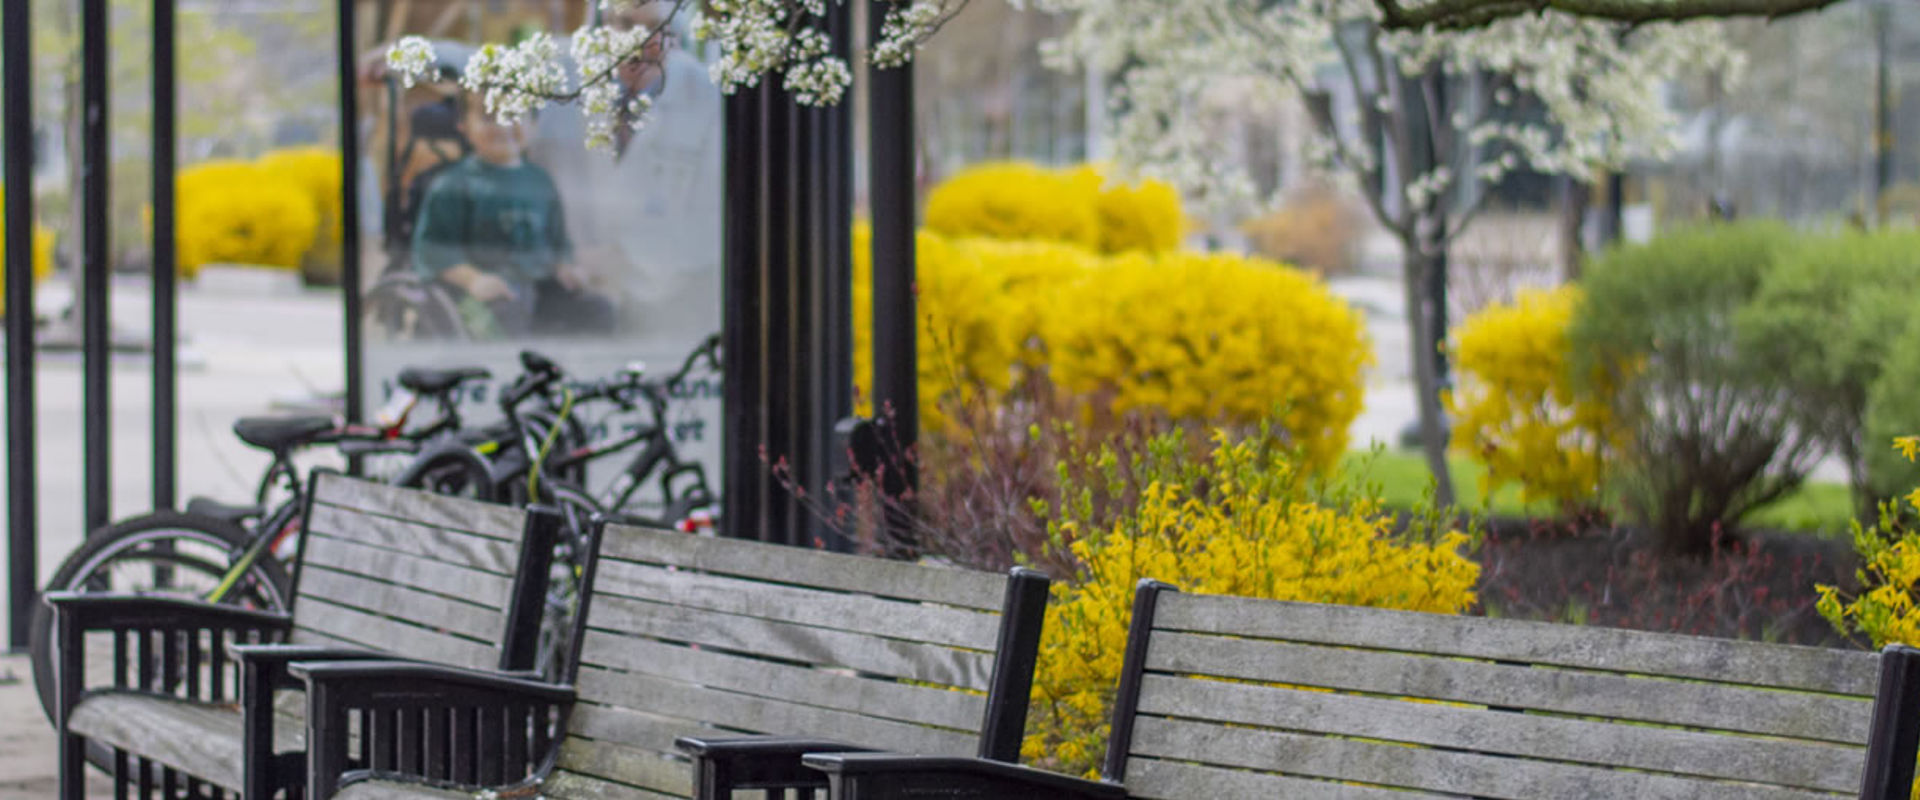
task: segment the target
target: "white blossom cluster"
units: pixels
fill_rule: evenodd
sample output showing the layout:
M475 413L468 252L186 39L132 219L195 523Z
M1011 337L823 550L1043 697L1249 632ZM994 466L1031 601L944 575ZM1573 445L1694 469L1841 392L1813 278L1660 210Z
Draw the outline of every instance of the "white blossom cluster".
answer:
M578 84L579 97L586 120L587 147L598 149L609 148L614 141L616 129L623 124L635 129L643 122L651 105L651 96L640 92L627 100L628 108L620 108L622 86L610 77L622 62L640 52L654 32L643 26L622 30L604 26L588 26L579 30L572 36L570 52L581 77Z
M1070 29L1046 50L1050 62L1063 69L1092 69L1117 76L1110 145L1118 162L1173 181L1223 212L1276 199L1254 196L1240 163L1231 137L1219 135L1225 121L1248 108L1304 101L1316 139L1304 151L1309 161L1338 168L1360 181L1381 221L1410 240L1435 217L1464 221L1472 210L1448 206L1465 181L1495 181L1523 164L1543 173L1581 175L1637 158L1667 156L1675 146L1674 119L1662 103L1661 86L1686 69L1731 69L1738 64L1717 23L1649 24L1633 28L1551 12L1518 16L1474 30L1389 32L1379 29L1374 0L1180 0L1027 0L1043 10L1074 14ZM1449 96L1450 118L1425 121L1422 75L1433 65L1452 78L1481 77L1490 91ZM1454 144L1459 156L1433 161L1414 151L1427 139Z
M470 56L460 75L461 86L483 98L486 112L508 125L522 121L548 102L579 100L586 118L587 145L594 148L610 148L617 128L623 125L636 129L644 122L652 99L639 93L622 102L622 87L614 78L618 66L629 59L642 58L647 43L659 33L640 25L625 29L589 24L571 34L566 54L571 62L563 60L560 45L551 35L541 31L514 45L487 43ZM387 64L409 88L418 81L437 77L439 59L431 42L422 37L408 36L397 41L388 49ZM603 9L610 8L615 0L600 0Z
M579 100L587 113L589 144L605 147L619 124L638 125L643 120L647 102L643 96L629 101L629 109L618 108L620 93L612 74L618 63L640 56L650 34L638 29L624 31L590 24L572 34L570 49L574 70L563 67L559 47L552 38L541 33L517 45L486 44L468 61L461 84L485 97L488 110L505 121L523 118L547 102ZM715 45L719 55L711 70L713 80L726 92L757 85L762 75L780 75L783 87L803 104L830 105L841 102L852 80L852 70L821 25L829 3L840 4L849 0L709 0L693 22L694 35ZM880 66L900 66L968 0L890 0L880 40L871 44L871 59ZM419 37L405 37L389 48L387 62L410 85L433 72L437 62L431 43ZM637 0L598 0L602 9ZM675 14L687 0L675 0L671 8Z

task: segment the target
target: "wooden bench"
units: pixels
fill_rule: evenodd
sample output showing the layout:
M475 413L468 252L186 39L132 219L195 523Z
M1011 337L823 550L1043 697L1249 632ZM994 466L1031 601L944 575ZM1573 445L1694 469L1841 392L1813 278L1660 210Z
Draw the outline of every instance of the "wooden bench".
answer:
M124 787L201 796L233 791L258 799L301 786L305 776L303 703L275 702L275 691L300 688L284 671L293 660L337 658L407 658L479 669L523 670L533 666L552 556L560 525L557 516L391 487L322 472L310 484L289 616L177 598L75 593L48 594L57 614L56 644L62 797L79 800L88 747L111 749L116 783ZM85 686L89 663L112 676L104 685Z
M828 773L836 800L906 797L1145 798L1629 798L1779 800L1854 796L1906 800L1912 780L1920 711L1915 650L1877 654L1519 621L1187 594L1150 582L1137 595L1102 782L1085 781L1004 764L877 754L814 754L803 761Z
M607 524L590 580L574 691L562 691L492 675L359 663L296 665L308 682L312 798L469 797L474 787L493 785L501 796L731 798L735 789L825 788L824 778L799 764L802 752L888 747L1017 761L1049 582L1038 572L1021 569L1002 575ZM364 735L354 743L347 731L397 731L410 720L451 716L456 726L477 724L476 747L488 746L490 724L522 725L519 710L544 704L566 707L565 737L543 772L532 781L501 787L482 752L454 755L474 769L439 787L382 777L390 769L417 772L418 745Z

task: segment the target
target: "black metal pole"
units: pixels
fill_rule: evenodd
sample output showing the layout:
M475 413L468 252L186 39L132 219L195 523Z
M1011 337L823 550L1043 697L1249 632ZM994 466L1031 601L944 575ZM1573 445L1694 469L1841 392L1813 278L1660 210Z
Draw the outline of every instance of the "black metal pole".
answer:
M793 333L792 268L798 254L795 218L795 124L792 100L787 92L774 88L762 95L764 196L761 216L766 245L761 255L763 306L762 340L765 356L765 383L761 401L766 418L763 443L769 461L792 457L794 438L792 390L795 374L791 345ZM789 492L776 483L769 483L764 502L767 527L760 533L765 540L788 544L797 544Z
M152 207L151 278L152 282L153 506L157 509L173 509L177 501L176 322L177 251L175 220L176 123L175 0L154 0L152 23Z
M35 449L34 320L32 254L34 206L32 194L33 142L31 92L31 0L4 0L0 28L7 34L0 55L0 125L4 125L4 231L5 277L9 541L8 556L9 650L20 651L28 646L37 585Z
M872 217L874 409L890 425L887 447L897 454L908 453L917 440L918 424L914 227L916 218L913 118L913 71L909 64L890 68L869 67L870 193ZM884 15L894 4L885 0L873 0L868 4L869 42L881 41ZM895 477L913 481L911 470Z
M824 368L826 376L825 407L835 420L851 413L853 392L852 347L851 253L853 180L851 100L834 105L826 111L824 178L826 193L824 232L826 285L822 318L826 337ZM851 63L852 7L833 3L829 7L829 34L837 55Z
M362 390L363 368L361 249L359 210L360 147L357 102L357 73L355 0L338 0L337 34L340 125L340 148L342 164L342 208L341 279L344 305L345 389L344 408L347 421L358 422L364 419ZM350 462L351 471L358 473L358 458Z
M109 280L111 276L109 178L110 174L108 64L108 0L82 0L81 26L82 84L82 171L83 210L81 326L83 355L84 470L83 485L85 530L91 531L107 524L111 517L110 334Z
M811 437L810 490L818 498L834 498L825 488L845 454L834 450L846 446L835 434L838 423L850 413L850 350L843 336L850 331L850 286L847 242L850 237L849 176L845 155L849 147L846 101L832 106L812 109L814 124L809 157L812 173L809 183L810 272L809 277L811 332L807 357L811 409L808 430ZM851 10L845 4L830 4L823 22L838 56L848 57ZM812 538L828 549L850 550L854 541L818 519L809 523Z
M762 437L760 406L762 355L760 347L761 306L759 290L761 157L760 96L769 90L765 86L739 90L725 99L725 128L723 258L723 344L726 362L723 384L723 535L754 539L765 529L761 493L765 472L757 456Z

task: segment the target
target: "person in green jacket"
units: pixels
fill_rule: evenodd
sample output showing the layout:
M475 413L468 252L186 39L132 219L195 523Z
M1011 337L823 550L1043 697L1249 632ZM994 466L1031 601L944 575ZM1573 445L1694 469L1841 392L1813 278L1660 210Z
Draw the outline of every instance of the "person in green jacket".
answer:
M412 249L414 270L455 290L470 331L480 338L611 333L616 323L612 302L590 290L585 274L575 266L558 191L545 169L524 160L525 132L520 125L504 125L485 112L479 97L468 95L459 128L472 144L473 153L438 175L423 197Z

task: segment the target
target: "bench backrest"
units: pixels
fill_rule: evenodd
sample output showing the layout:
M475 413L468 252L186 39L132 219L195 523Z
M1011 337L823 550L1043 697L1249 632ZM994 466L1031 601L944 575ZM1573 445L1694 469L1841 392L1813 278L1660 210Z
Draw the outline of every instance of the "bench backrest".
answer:
M1428 796L1503 798L1800 798L1852 796L1860 789L1879 670L1878 654L1532 622L1188 594L1149 584L1138 594L1106 771L1140 798L1263 797L1414 798Z
M554 518L500 505L383 485L328 472L313 478L300 557L296 567L291 642L385 650L418 659L478 669L531 668L556 525Z
M577 696L553 773L542 790L558 796L591 795L611 783L682 798L693 794L692 770L673 745L676 737L769 734L819 737L892 750L1017 760L1048 584L1044 576L1026 569L1007 575L882 560L747 541L610 525L604 527L578 659Z

